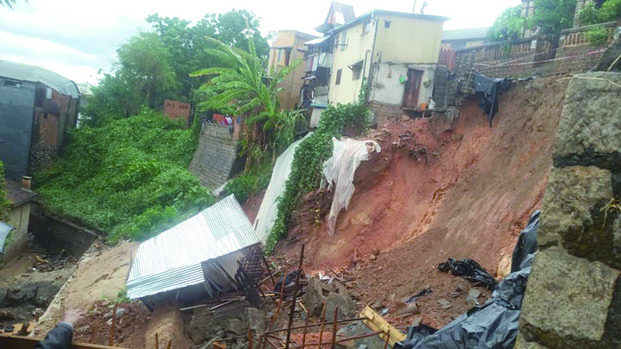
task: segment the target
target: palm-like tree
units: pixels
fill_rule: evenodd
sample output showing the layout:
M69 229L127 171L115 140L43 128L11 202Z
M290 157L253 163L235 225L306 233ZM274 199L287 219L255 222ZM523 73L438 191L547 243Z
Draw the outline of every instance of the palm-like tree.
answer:
M302 114L295 112L282 111L276 94L282 89L278 86L284 79L300 62L296 62L277 71L272 70L267 74L262 60L257 56L253 40L249 40L249 52L236 48L230 47L216 39L211 39L217 48L207 50L207 53L217 58L221 62L220 66L203 69L192 73L192 77L207 77L208 81L200 87L200 91L208 97L198 104L198 108L220 110L234 108L236 114L245 113L249 115L246 123L257 126L257 130L262 130L261 134L249 141L250 147L258 146L264 151L281 151L292 142L295 131L295 124Z

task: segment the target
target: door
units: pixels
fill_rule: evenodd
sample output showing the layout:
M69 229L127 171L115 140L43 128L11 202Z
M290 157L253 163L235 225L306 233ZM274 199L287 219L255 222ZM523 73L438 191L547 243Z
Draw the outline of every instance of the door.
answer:
M423 75L424 72L420 70L408 69L407 76L407 81L406 83L403 101L403 107L409 109L418 109L419 96Z

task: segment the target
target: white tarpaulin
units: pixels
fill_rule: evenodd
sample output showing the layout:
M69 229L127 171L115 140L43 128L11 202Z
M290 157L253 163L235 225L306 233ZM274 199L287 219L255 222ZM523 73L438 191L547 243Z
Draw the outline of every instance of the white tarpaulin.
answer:
M381 147L377 142L370 140L363 140L345 139L341 140L333 139L334 148L332 157L328 159L324 165L323 173L330 188L334 185L334 196L328 220L328 231L330 235L334 234L336 220L341 209L348 209L347 208L355 190L353 183L354 175L361 161L367 161L368 157L369 151L381 152Z
M289 177L291 170L291 166L296 149L302 141L306 139L310 134L290 145L278 158L274 166L269 184L256 217L254 224L255 231L264 244L272 228L278 212L277 205L277 199L284 193L286 181Z

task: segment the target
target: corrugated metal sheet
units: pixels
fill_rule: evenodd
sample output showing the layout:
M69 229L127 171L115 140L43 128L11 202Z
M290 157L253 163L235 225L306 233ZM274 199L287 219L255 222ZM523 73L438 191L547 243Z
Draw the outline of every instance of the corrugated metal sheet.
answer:
M78 87L73 81L66 78L61 75L46 69L39 67L18 63L0 60L0 76L16 80L42 83L52 88L58 92L76 98L80 97L80 93Z
M185 221L153 238L142 243L139 247L131 268L127 284L129 298L135 299L204 282L204 278L201 267L201 262L216 258L255 244L260 241L244 212L235 197L231 195Z

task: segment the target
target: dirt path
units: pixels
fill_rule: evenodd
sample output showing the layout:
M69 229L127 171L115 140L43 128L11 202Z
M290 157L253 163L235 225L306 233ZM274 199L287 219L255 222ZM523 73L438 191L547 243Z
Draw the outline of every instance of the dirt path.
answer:
M56 296L45 313L36 324L35 335L44 335L60 321L66 308L78 309L86 312L91 308L92 304L105 298L115 299L119 291L125 288L125 284L130 265L130 258L137 248L139 243L121 242L118 246L101 251L93 247L87 251L80 261L75 272Z

